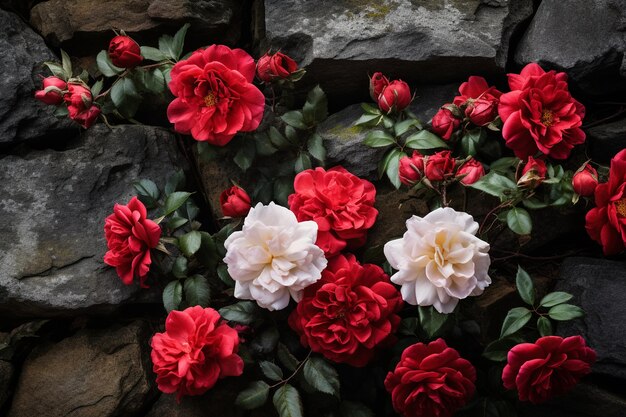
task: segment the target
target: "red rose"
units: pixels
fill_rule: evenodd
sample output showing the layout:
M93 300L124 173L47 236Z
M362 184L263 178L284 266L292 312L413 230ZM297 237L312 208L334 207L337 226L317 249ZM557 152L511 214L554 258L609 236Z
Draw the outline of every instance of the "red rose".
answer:
M472 123L478 126L484 126L490 123L496 118L499 99L502 93L492 86L490 87L483 77L474 76L470 76L467 82L465 82L459 87L460 96L455 97L453 103L458 106L466 105L465 115L470 119Z
M584 106L573 98L568 90L566 73L546 72L538 65L531 62L518 74L509 74L509 84L512 91L501 96L498 111L504 123L502 133L508 147L512 149L517 157L523 160L539 151L555 159L566 159L574 146L585 142L585 134L581 128L585 110Z
M445 140L449 140L451 136L459 127L461 123L461 120L455 117L451 110L447 109L449 108L442 107L435 115L432 119L431 126L432 124L432 131L438 135ZM447 104L444 106L448 106L451 104Z
M70 118L75 119L77 115L91 108L93 97L90 89L83 84L69 83L67 85L68 91L64 96L64 100L68 108Z
M471 158L467 161L457 170L456 177L461 177L460 182L465 185L469 185L473 184L478 181L481 177L485 175L485 171L483 165L478 161L473 158Z
M428 180L433 181L442 181L450 177L454 170L456 162L452 156L450 151L440 151L426 158L425 167L425 174Z
M291 211L295 213L298 221L313 220L318 224L318 234L316 244L325 252L328 257L338 253L347 247L352 248L360 247L365 243L368 229L372 227L376 219L378 212L374 207L376 190L373 184L350 173L342 167L335 167L327 171L322 168L311 169L303 171L296 176L294 182L295 193L289 196L288 201Z
M385 382L385 388L391 393L394 410L404 417L449 417L465 405L474 394L475 390L476 371L470 362L460 357L457 351L448 347L443 339L438 339L428 344L418 343L410 346L403 351L401 358L394 371L388 373Z
M180 61L172 68L169 88L176 98L169 104L167 111L168 118L175 126L175 130L184 134L191 134L193 138L199 141L207 141L213 145L223 146L229 142L237 132L254 131L260 123L264 112L265 98L259 89L252 84L255 72L255 63L251 56L241 49L231 49L222 45L213 45L205 49L194 52L188 59Z
M598 184L598 173L589 163L585 163L579 170L577 170L572 179L572 184L575 192L580 195L586 197L593 195L596 188Z
M105 263L116 268L116 272L126 285L132 284L134 277L139 277L141 287L147 288L145 278L149 270L151 263L150 249L154 248L158 245L161 234L161 229L155 222L147 218L147 211L145 205L134 196L127 205L114 204L114 213L106 218L104 230L108 248L109 249L104 258Z
M389 277L379 266L371 264L360 265L352 254L339 255L331 259L320 280L305 289L302 299L289 317L289 324L299 335L303 345L333 361L359 367L366 366L374 356L377 348L387 346L394 341L393 335L400 322L400 317L396 314L403 306L402 296L391 283Z
M222 213L226 216L236 218L241 217L245 217L248 213L251 207L251 199L245 190L237 186L232 187L223 191L220 196L220 202Z
M424 156L417 151L413 151L413 153L411 157L406 156L401 158L399 162L399 177L401 182L406 185L410 186L418 182L421 178L423 174L424 170Z
M115 36L110 42L108 50L109 57L113 65L122 68L132 68L140 64L143 60L141 53L140 46L131 38L127 36Z
M518 186L523 187L536 188L544 181L547 174L547 168L544 160L539 159L535 160L532 156L529 156L527 161L522 171L522 176L518 179L517 184Z
M217 380L229 376L238 376L242 374L244 365L243 360L237 354L239 339L237 331L220 321L221 317L215 309L196 306L180 311L172 310L165 321L165 332L155 334L151 340L153 369L157 376L156 380L159 390L167 394L176 392L178 401L185 395L201 395L214 386Z
M370 79L370 83L369 87L370 95L373 100L377 102L380 95L383 91L389 84L389 79L380 72L375 72Z
M387 113L404 110L411 102L412 98L410 88L404 81L398 80L394 80L384 87L377 99L378 105L382 111Z
M594 191L596 207L590 210L586 216L586 229L591 238L601 244L605 255L613 255L622 252L626 247L626 149L619 152L611 161L608 183L598 184Z
M46 104L51 105L60 105L63 101L63 90L66 90L68 84L63 80L55 76L51 76L43 79L43 89L35 92L35 98L41 101Z
M259 58L257 65L257 75L260 80L267 83L277 79L285 79L287 78L298 69L297 63L290 57L280 52L273 54L268 53Z
M77 114L72 119L86 129L93 125L96 120L101 113L101 109L96 105L92 105L90 108Z
M561 395L572 389L583 376L591 372L591 364L596 360L596 354L594 350L586 346L584 339L580 336L575 336L564 338L557 336L547 336L539 339L534 343L523 343L515 346L508 353L508 362L503 371L502 378L505 388L518 390L519 399L523 401L529 401L534 404L542 403L557 395Z

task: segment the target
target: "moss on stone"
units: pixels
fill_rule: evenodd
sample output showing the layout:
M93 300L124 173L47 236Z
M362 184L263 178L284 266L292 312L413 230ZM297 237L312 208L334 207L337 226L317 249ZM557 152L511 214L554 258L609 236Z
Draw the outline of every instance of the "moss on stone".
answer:
M353 138L362 132L364 128L361 126L355 126L351 125L349 126L341 125L337 125L328 130L328 133L336 137L342 141L347 141Z
M364 16L371 20L382 20L392 11L393 7L398 4L392 1L368 0L344 0L347 7L354 10L348 11L347 15L352 16L361 12L365 12Z

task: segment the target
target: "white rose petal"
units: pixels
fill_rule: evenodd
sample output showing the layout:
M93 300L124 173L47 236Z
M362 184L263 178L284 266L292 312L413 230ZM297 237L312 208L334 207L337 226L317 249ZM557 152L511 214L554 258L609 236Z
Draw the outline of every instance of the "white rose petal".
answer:
M438 208L424 217L413 216L406 221L407 229L402 238L388 242L384 247L384 253L391 266L398 271L391 277L391 281L401 286L401 292L404 300L411 305L432 306L441 313L451 313L461 299L471 296L480 295L491 282L488 271L490 265L489 244L474 236L479 226L468 213L458 212L451 208Z
M298 222L294 214L289 209L272 203L266 206L260 203L251 209L244 221L243 230L232 233L226 240L224 244L227 252L224 261L228 267L228 272L235 282L234 297L255 300L260 306L269 310L280 310L288 305L291 297L297 302L301 299L303 289L319 280L322 270L327 266L327 261L322 250L316 244L318 225L313 221Z

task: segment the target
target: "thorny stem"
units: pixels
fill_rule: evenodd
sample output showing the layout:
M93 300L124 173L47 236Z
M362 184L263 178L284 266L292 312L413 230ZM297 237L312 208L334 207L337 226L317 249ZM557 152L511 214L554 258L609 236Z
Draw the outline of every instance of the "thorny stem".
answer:
M535 261L540 261L559 260L579 253L584 251L580 249L568 252L564 254L552 256L544 257L540 257L532 256L524 254L518 252L514 252L494 249L495 252L499 252L508 254L507 256L501 257L493 257L492 260L494 262L498 262L505 261L509 259L518 257Z
M311 356L312 352L310 349L308 353L306 356L301 362L291 375L285 379L278 382L270 386L270 389L285 384L291 380L300 370Z
M513 204L510 200L506 202L502 203L490 210L484 218L479 228L477 235L481 235L486 224L488 219L493 215L499 210L509 206ZM492 227L490 226L488 230Z

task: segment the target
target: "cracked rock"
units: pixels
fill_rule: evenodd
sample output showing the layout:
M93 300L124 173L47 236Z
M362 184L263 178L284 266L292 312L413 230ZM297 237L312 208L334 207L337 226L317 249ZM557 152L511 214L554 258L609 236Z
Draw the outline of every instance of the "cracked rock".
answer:
M77 147L63 151L45 150L32 151L24 156L5 155L0 161L0 292L0 315L45 317L83 313L102 313L110 311L121 304L136 301L150 292L140 292L138 285L125 286L113 270L102 262L107 249L103 231L105 217L111 213L114 203L127 203L135 192L132 184L139 179L148 178L162 185L173 170L184 166L173 135L163 129L140 126L119 126L110 131L105 125L96 125L74 143Z

